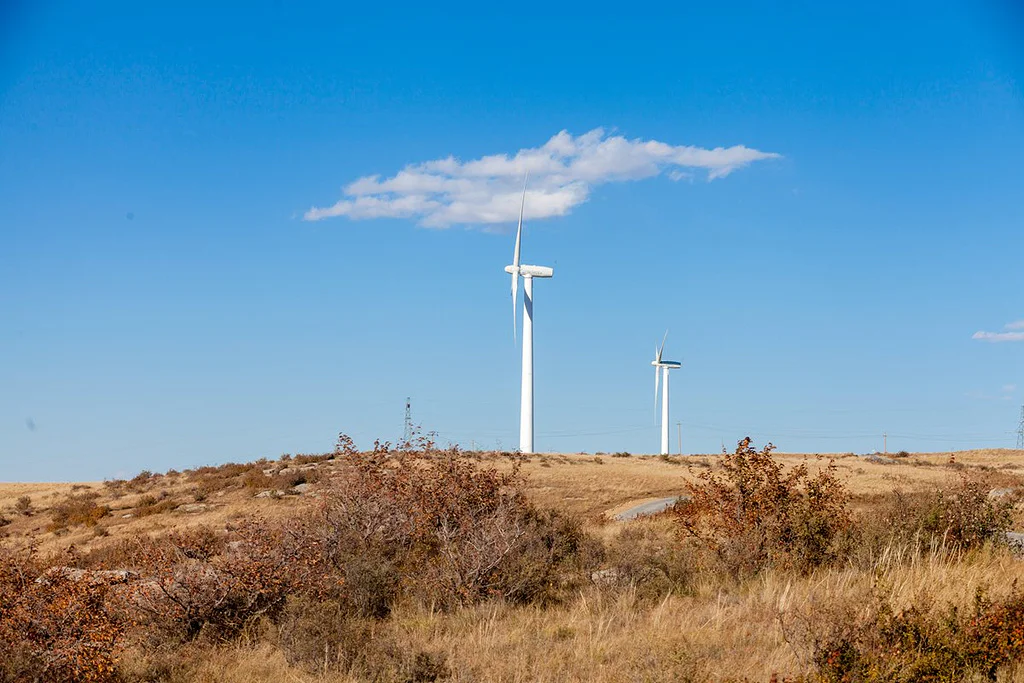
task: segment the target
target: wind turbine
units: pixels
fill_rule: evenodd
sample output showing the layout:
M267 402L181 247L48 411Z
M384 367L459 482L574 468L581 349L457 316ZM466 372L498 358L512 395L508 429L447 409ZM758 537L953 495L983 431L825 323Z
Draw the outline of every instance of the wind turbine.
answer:
M668 332L666 332L660 347L656 345L655 358L651 363L655 368L655 391L654 396L655 408L657 412L659 381L662 372L664 376L664 381L662 386L661 437L661 455L669 455L669 370L681 368L681 363L676 361L667 361L662 359L663 351Z
M554 269L548 267L519 264L522 238L523 215L525 206L527 175L524 184L512 264L503 269L512 275L511 290L513 310L513 324L514 340L517 327L517 299L519 278L523 277L524 304L521 397L520 426L520 453L533 453L534 422L533 415L534 393L533 378L533 278L552 278Z

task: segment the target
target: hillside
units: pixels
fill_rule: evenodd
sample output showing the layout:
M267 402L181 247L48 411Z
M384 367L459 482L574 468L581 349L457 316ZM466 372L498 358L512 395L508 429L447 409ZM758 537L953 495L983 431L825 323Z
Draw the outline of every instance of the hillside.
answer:
M144 472L130 480L55 484L0 484L3 548L0 557L0 643L16 655L0 662L0 681L24 680L27 671L46 680L149 681L449 681L796 680L930 680L903 676L905 672L963 666L965 671L999 671L1000 680L1024 680L1024 597L1013 587L1024 580L1024 564L1005 542L1005 530L1023 528L1018 491L1024 483L1024 452L1002 450L874 456L759 453L741 444L734 455L668 456L465 453L430 449L380 453L339 452L156 474ZM686 493L696 498L673 513L627 522L612 521L612 514L644 501ZM851 678L852 672L883 671L902 678ZM731 492L741 481L747 497L739 508Z
M270 518L287 517L315 502L318 483L331 478L337 461L329 454L243 464L228 464L162 474L144 472L130 480L71 483L0 483L0 513L9 523L0 530L13 543L35 542L43 551L53 551L73 545L82 550L102 544L108 539L135 533L158 534L169 530L201 525L223 526L226 522L256 515ZM603 524L602 517L645 500L680 494L698 471L715 470L721 455L678 456L554 454L525 456L484 452L463 454L471 461L506 470L517 462L526 478L526 491L538 504L581 516L590 525ZM844 454L775 454L786 464L806 463L813 470L834 459L840 477L859 501L894 489L919 490L941 483L956 471L985 472L997 487L1013 487L1024 481L1024 452L1000 448L952 452L912 454L904 458L868 458ZM105 508L107 513L94 519L61 521L53 516L70 503L71 508ZM28 515L19 510L19 499L28 498Z

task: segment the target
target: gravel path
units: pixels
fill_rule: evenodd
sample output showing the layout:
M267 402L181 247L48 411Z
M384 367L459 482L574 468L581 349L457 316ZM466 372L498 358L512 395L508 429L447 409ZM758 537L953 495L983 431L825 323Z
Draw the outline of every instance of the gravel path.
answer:
M667 509L680 500L681 496L674 496L644 503L628 509L613 516L613 519L617 521L628 521L639 517L658 513Z

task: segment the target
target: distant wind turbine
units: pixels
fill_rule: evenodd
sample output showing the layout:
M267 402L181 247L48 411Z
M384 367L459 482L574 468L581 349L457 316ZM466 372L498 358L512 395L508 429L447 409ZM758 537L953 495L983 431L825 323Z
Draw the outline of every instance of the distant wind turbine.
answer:
M662 387L661 424L661 454L665 455L669 454L669 370L681 368L681 363L676 361L667 361L662 359L663 352L668 333L666 330L661 346L656 346L655 357L651 364L655 367L655 391L654 395L655 411L657 411L659 382L662 372L664 376L664 381Z
M517 298L519 277L523 277L524 297L523 339L520 426L520 452L525 453L533 453L534 422L533 351L533 278L549 278L553 276L553 269L549 267L528 265L521 265L520 260L522 237L523 217L525 205L527 176L524 186L512 264L503 269L512 275L511 290L513 310L513 324L514 340L517 327Z

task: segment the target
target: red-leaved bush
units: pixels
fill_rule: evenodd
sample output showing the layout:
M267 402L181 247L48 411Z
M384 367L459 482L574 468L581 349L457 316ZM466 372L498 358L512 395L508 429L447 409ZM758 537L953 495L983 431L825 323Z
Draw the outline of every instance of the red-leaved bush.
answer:
M507 473L479 467L460 458L457 449L438 451L428 441L415 448L392 449L386 444L376 444L372 452L358 452L343 437L339 450L339 471L326 489L318 540L328 563L343 575L346 595L363 614L385 615L400 592L418 596L442 608L470 603L492 595L515 601L552 600L562 588L584 574L578 569L587 545L577 524L555 513L539 511L525 498L517 466Z
M125 632L125 624L108 606L107 600L112 584L120 581L124 576L89 575L76 572L48 569L31 555L0 548L0 655L0 681L44 681L56 683L77 681L98 682L116 680L116 656Z
M679 502L674 510L683 534L714 553L727 570L736 575L748 575L770 567L788 568L803 572L834 562L842 556L842 544L853 523L847 506L849 495L831 463L812 477L805 465L788 468L771 456L771 443L758 452L748 437L740 441L735 452L722 456L722 474L706 471L698 473L696 482L688 484L689 500Z

